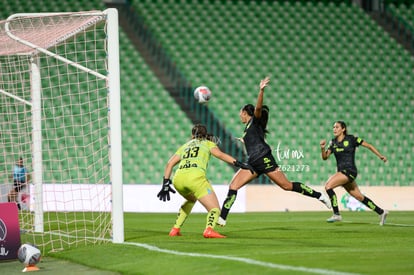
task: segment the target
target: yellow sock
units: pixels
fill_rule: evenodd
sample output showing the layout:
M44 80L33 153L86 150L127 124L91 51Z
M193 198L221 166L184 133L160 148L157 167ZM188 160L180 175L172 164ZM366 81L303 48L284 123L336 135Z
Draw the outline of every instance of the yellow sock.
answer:
M208 212L207 216L207 219L206 228L209 227L214 228L218 220L220 213L220 212L219 208L213 208Z
M190 214L192 209L195 204L195 202L187 201L185 201L182 205L179 211L176 221L174 225L175 228L181 228L189 214Z

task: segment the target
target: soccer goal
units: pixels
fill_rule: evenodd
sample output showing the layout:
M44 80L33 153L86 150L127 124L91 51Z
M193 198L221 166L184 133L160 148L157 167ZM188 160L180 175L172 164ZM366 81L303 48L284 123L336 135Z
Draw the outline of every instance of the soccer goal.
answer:
M21 157L32 179L16 198L20 206L19 217L22 241L31 241L47 252L57 250L70 246L111 241L118 243L123 242L122 161L120 105L119 54L118 33L118 16L116 9L70 13L45 13L15 14L0 23L0 172L0 202L7 202L8 193L13 187L13 166Z

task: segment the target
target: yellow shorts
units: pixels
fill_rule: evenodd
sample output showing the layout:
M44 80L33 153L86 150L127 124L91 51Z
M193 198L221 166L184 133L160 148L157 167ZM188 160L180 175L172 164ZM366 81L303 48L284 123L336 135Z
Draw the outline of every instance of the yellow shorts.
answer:
M206 195L214 192L211 184L206 177L204 173L200 174L201 173L178 173L173 178L173 184L176 190L184 197L189 196L187 195L193 194L198 200Z

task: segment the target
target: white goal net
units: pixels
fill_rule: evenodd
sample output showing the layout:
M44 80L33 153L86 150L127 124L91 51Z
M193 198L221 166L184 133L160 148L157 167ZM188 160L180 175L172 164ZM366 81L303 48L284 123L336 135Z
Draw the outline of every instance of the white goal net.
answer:
M75 245L104 242L113 238L114 242L123 242L122 195L122 167L120 127L118 29L118 18L115 8L102 11L72 13L16 14L0 22L0 197L0 202L17 201L19 208L19 218L22 242L32 242L48 252ZM12 197L16 180L13 176L14 167L21 158L29 176L26 187Z

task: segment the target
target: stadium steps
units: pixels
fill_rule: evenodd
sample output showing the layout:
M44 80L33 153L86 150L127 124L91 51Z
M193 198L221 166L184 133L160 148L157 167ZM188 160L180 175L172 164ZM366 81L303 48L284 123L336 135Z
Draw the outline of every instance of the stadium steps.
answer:
M389 33L392 38L393 38L408 51L414 56L414 20L413 16L414 14L412 10L414 10L413 6L406 6L403 1L385 1L385 6L384 11L373 11L368 13L385 31Z

